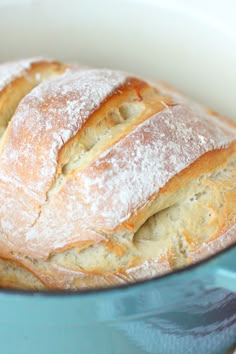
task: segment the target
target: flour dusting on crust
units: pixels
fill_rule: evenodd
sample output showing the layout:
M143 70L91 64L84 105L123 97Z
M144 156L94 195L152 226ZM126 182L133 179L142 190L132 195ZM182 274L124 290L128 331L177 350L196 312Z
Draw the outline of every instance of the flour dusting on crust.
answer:
M90 70L68 71L63 75L44 82L35 88L22 99L9 125L5 136L0 159L0 196L3 201L8 195L8 200L14 201L16 189L21 197L16 201L14 210L11 203L2 203L0 206L1 224L9 227L4 227L4 231L20 242L20 231L18 225L22 225L22 233L25 233L28 228L33 225L38 216L40 206L46 201L47 193L54 180L57 167L58 154L63 145L76 134L89 117L114 90L125 82L127 78L126 74L107 70Z
M28 189L42 195L43 199L45 198L45 192L50 188L57 166L58 152L65 143L76 134L87 119L106 97L112 93L118 86L124 83L126 77L123 73L106 70L87 70L89 71L68 72L54 79L43 83L31 91L20 103L15 114L10 123L10 128L6 145L1 157L0 166L0 176L3 180L11 178ZM21 138L24 135L28 136L27 140Z
M9 84L14 80L17 78L22 76L30 68L32 64L42 60L44 60L40 57L35 57L37 58L32 58L24 60L17 61L0 64L0 91L1 91Z
M27 233L28 246L34 249L39 241L41 251L49 252L46 245L50 244L52 248L59 248L71 243L92 238L96 241L123 223L124 232L129 232L125 222L135 213L149 202L151 197L174 176L195 161L198 157L211 150L226 147L235 139L235 131L224 128L212 116L205 114L201 116L195 114L193 110L183 105L177 105L168 108L158 113L137 127L120 141L104 152L99 157L83 170L78 172L73 178L69 179L58 195L53 195L49 203L45 208L41 217L35 227ZM46 234L42 237L47 222L51 225ZM63 209L59 206L66 205Z

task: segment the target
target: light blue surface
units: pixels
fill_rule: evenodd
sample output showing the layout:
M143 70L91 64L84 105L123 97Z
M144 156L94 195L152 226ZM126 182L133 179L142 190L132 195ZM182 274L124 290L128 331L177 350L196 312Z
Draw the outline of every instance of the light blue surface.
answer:
M186 352L190 354L215 354L222 353L236 342L236 294L235 289L236 259L236 246L226 252L204 263L185 271L180 272L152 281L129 287L104 291L61 295L53 294L48 295L5 292L0 292L0 332L1 354L101 354L182 354Z

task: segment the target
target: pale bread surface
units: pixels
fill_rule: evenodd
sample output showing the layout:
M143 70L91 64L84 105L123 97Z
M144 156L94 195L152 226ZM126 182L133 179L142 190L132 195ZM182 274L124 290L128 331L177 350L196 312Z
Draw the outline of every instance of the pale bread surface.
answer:
M220 250L236 241L235 221L236 217L236 131L235 124L196 103L161 83L149 83L121 72L102 69L77 68L49 60L35 59L16 63L4 64L0 73L0 123L2 134L0 152L0 285L21 288L75 289L116 285L152 277L195 262Z

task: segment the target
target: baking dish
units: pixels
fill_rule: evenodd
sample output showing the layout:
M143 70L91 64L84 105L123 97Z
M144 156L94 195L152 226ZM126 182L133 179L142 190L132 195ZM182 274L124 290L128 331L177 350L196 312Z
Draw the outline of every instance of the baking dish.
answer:
M71 293L42 293L9 291L4 289L0 290L0 330L1 352L5 354L91 354L95 353L108 354L115 353L134 354L180 354L184 353L221 354L236 342L236 245L197 265L160 278L129 286L105 290ZM236 8L233 4L227 15L217 2L200 3L181 1L85 1L18 1L4 2L0 0L0 28L2 35L0 39L1 49L0 59L4 60L34 55L45 55L73 61L78 60L87 64L124 69L142 75L165 80L210 106L235 118L235 64L236 52L234 44L236 33L230 13Z
M1 349L3 353L16 354L30 353L39 354L45 353L52 354L102 353L107 354L144 354L149 353L158 354L207 353L218 354L222 353L235 343L236 325L236 273L235 254L236 248L232 247L220 255L198 265L160 278L129 286L105 290L73 293L53 293L49 294L0 290L0 327Z

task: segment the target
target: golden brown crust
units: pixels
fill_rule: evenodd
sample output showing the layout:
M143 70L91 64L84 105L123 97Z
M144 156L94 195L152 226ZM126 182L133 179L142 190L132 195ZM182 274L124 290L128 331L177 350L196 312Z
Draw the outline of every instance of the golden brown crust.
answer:
M0 285L14 286L19 280L19 286L37 288L45 286L50 289L80 288L115 285L161 274L196 261L236 241L235 224L235 136L235 124L191 101L176 91L160 83L153 86L143 80L130 77L123 73L102 70L67 68L64 64L42 61L32 64L7 82L0 94L0 98L9 96L10 89L21 90L19 97L15 100L10 113L5 114L10 98L2 100L2 118L3 136L0 147L0 264L8 264L9 276L1 278ZM30 80L40 71L47 80L33 89L38 82ZM19 101L15 114L11 116Z
M26 268L26 267L21 265L20 262L2 258L0 258L0 287L8 288L21 289L36 289L45 290L47 289L34 273Z
M27 61L25 64L25 66L20 64L18 68L16 64L13 69L14 64L10 63L2 65L2 70L0 64L0 125L2 133L5 128L6 128L8 123L18 104L22 98L36 86L46 79L54 76L64 72L66 68L65 64L55 61L45 60L38 58ZM1 85L1 80L5 79L5 85Z

